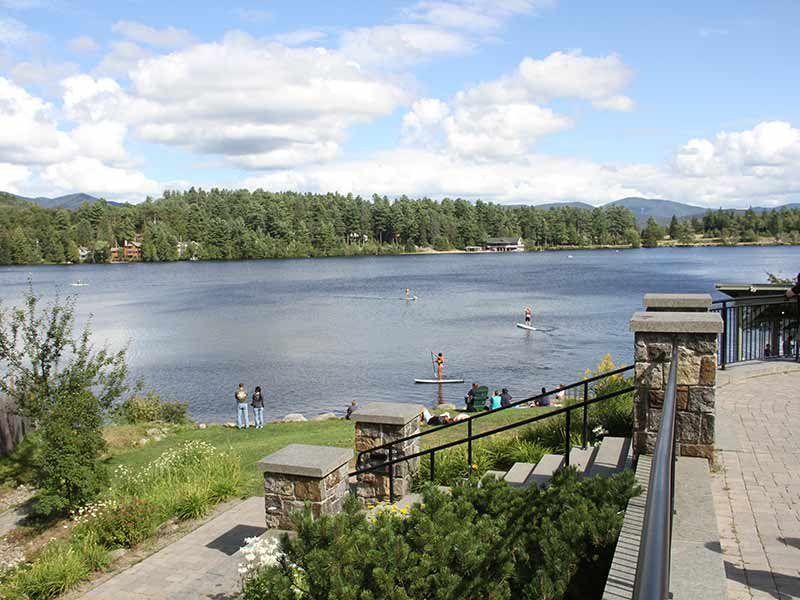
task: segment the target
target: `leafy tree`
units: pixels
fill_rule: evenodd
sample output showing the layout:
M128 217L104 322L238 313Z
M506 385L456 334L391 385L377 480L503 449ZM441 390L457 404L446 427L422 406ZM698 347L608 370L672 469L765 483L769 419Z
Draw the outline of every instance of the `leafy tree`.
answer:
M35 457L36 481L40 491L35 506L36 511L43 515L56 515L87 502L101 491L107 477L104 465L99 459L106 445L101 434L103 412L126 390L127 369L124 349L115 353L105 349L95 350L90 341L91 333L89 325L76 333L74 319L75 299L55 297L51 304L44 305L29 283L23 306L0 310L0 363L7 375L0 382L0 390L14 400L21 414L31 419L37 427L44 451Z
M647 222L646 226L642 233L642 245L649 248L658 247L658 243L664 236L664 230L653 217L650 217Z

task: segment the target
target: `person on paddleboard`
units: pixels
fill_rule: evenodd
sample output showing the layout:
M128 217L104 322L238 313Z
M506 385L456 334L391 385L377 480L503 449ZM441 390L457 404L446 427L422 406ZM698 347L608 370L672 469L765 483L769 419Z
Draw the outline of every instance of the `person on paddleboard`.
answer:
M524 321L525 325L530 326L531 326L532 312L532 310L530 306L526 306L524 310Z
M441 381L443 377L444 357L442 352L437 354L435 361L437 370L437 379Z
M411 292L410 288L405 288L405 297L407 300L411 299Z

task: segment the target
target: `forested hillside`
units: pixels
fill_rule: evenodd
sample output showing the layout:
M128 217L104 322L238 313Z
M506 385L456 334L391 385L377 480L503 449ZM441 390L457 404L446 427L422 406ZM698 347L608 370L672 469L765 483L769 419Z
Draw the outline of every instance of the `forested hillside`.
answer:
M85 261L104 262L110 259L110 248L140 236L143 261L167 261L185 259L232 259L401 253L427 247L444 250L479 244L492 236L523 236L528 249L619 244L640 245L640 236L633 214L627 208L612 205L599 208L562 207L546 209L522 206L506 207L481 201L413 199L402 197L394 201L374 195L370 200L348 195L234 190L191 190L184 192L166 192L162 198L135 205L112 206L102 201L84 204L75 210L46 209L0 193L0 264L16 264L77 262L80 258L79 248L85 248ZM691 242L695 234L722 237L733 242L765 235L796 239L800 230L800 209L786 209L769 213L714 211L701 218L673 223L673 238ZM669 232L657 226L646 230L648 242L655 242Z

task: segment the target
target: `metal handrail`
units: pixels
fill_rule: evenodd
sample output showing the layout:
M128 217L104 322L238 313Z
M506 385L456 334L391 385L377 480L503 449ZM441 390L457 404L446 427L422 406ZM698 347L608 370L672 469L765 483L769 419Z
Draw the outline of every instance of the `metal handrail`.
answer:
M633 369L635 365L627 365L565 386L561 386L549 392L543 393L510 403L507 407L503 407L490 411L483 411L471 416L467 422L470 430L473 421L487 416L496 414L501 411L510 409L522 404L528 403L564 391L582 386L584 390L584 403L588 398L588 385L596 381L624 373ZM398 445L417 438L436 433L450 427L464 424L464 420L438 426L434 429L426 430L364 450L358 453L356 460L356 466L360 464L363 455ZM475 438L470 432L470 437ZM586 419L584 413L584 424Z
M676 454L675 450L676 391L678 352L677 344L673 343L671 363L664 399L662 414L652 461L648 487L648 495L641 538L633 596L634 600L666 600L669 596L672 529L674 501L675 467Z
M350 477L388 467L398 463L414 459L429 454L433 465L435 452L480 439L505 431L562 414L569 415L571 411L586 408L592 404L635 391L635 386L628 386L619 390L545 413L495 428L491 430L449 442L414 453L396 458L391 458L391 446L390 449L390 459L382 463L362 468L349 473ZM569 428L566 430L566 442L565 463L568 467L569 461L570 435ZM393 495L393 491L390 485L390 500ZM433 480L433 470L431 470L431 479Z

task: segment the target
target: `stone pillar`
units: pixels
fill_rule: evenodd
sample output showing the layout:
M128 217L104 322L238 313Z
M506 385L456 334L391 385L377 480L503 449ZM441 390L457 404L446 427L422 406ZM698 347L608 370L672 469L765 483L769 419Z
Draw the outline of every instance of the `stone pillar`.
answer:
M313 517L339 513L348 490L348 465L354 454L351 449L299 444L291 444L260 460L257 465L264 476L266 523L268 528L289 529L293 526L289 517L291 512L304 509L306 501L310 502Z
M397 403L371 403L356 411L351 418L355 421L355 448L357 453L369 450L386 443L400 439L419 432L421 420L420 415L424 409L422 405ZM389 470L385 467L375 471L359 474L357 478L357 495L364 503L372 503L389 499ZM402 498L410 489L412 478L417 473L419 465L419 457L392 465L392 470L395 500ZM383 449L366 454L356 468L360 469L372 465L378 465L389 460L389 449ZM393 459L419 452L420 446L419 437L404 443L393 446L392 453Z
M708 312L712 301L710 294L655 294L651 293L644 296L644 306L647 312Z
M651 454L654 448L661 416L671 360L672 344L678 344L676 438L678 455L712 459L714 448L716 359L717 337L723 326L720 315L716 313L684 312L636 312L630 322L630 328L635 334L635 380L636 392L634 402L634 446L636 454Z

